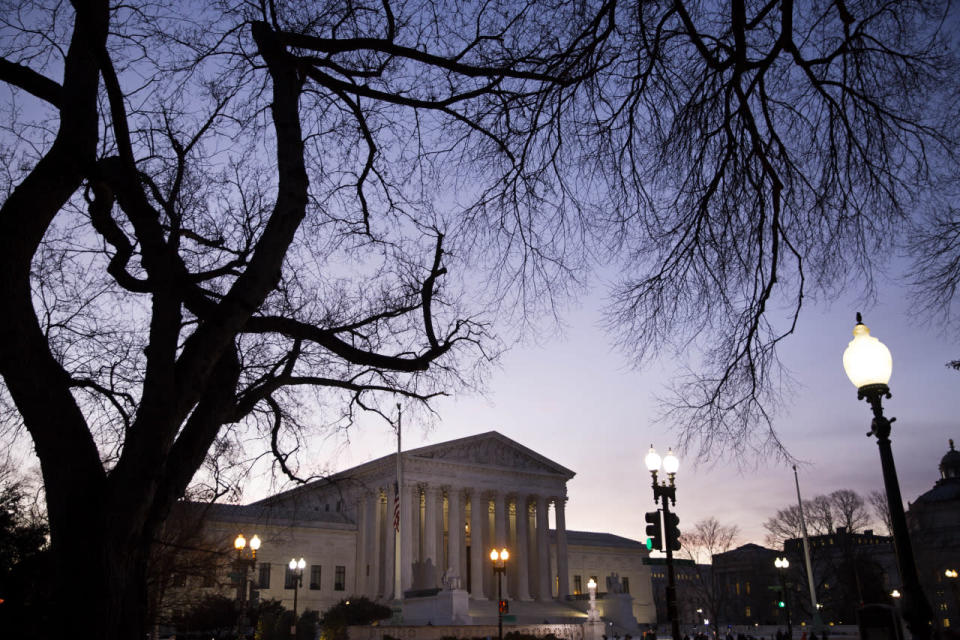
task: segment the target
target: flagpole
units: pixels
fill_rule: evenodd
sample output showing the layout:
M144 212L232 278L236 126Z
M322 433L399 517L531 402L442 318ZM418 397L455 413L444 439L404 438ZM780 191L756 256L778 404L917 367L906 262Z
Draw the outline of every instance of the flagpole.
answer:
M801 527L805 563L808 580L809 591L812 609L813 619L813 625L816 630L822 630L822 623L818 606L811 564L808 534L805 521L796 465L793 465Z
M402 419L402 406L398 402L397 437L397 476L396 485L397 497L396 499L399 506L399 513L403 514L402 466L401 443ZM402 600L401 581L401 549L400 530L398 525L394 538L394 588L395 600Z

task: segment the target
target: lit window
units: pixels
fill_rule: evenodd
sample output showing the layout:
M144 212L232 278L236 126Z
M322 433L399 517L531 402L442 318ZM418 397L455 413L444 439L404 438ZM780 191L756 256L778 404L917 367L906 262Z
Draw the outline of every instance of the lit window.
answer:
M574 595L580 595L582 592L582 577L579 575L574 575L574 580L573 591Z
M746 595L750 595L751 592L750 583L749 581L745 583L745 593Z
M748 605L745 609L745 617L749 618L750 616L751 618L751 609Z

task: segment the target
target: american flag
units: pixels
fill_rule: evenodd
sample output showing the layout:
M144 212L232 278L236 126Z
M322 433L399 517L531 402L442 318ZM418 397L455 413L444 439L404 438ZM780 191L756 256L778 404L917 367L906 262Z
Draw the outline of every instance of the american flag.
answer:
M394 517L393 524L395 531L399 532L400 524L400 499L398 485L395 481L394 486Z

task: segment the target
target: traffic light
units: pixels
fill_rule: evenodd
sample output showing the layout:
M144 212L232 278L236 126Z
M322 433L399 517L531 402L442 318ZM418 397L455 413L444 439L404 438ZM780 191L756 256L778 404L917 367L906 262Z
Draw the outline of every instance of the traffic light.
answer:
M498 609L499 613L504 614L509 613L509 605L508 600L504 599L500 599L498 603Z
M648 537L647 542L647 548L651 550L663 550L662 534L660 512L659 510L652 512L646 512L645 519L647 523L646 532Z
M785 601L781 600L779 600L778 603L778 607L780 608L784 608L785 606Z
M665 516L666 539L668 547L673 551L677 551L681 549L680 536L680 532L678 528L679 520L678 516L674 513L670 513Z

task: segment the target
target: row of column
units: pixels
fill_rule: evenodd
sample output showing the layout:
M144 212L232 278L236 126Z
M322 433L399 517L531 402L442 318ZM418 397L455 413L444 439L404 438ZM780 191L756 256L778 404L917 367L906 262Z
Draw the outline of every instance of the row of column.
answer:
M564 498L508 492L433 486L409 485L403 487L403 512L400 516L400 590L440 587L442 574L459 577L461 588L469 590L475 599L496 598L496 590L489 553L492 548L507 548L510 552L504 584L504 596L520 600L549 600L556 593L562 600L569 593ZM392 486L362 495L358 506L357 587L361 594L372 598L395 599L395 563L394 494ZM549 506L554 504L557 544L556 565L551 573L548 528Z

